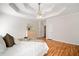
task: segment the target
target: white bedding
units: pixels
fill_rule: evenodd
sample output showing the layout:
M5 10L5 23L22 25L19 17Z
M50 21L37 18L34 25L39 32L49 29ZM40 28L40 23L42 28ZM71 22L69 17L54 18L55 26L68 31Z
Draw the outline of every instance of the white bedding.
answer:
M4 56L41 56L47 53L48 49L48 47L46 43L45 42L41 42L27 41L22 41L18 43L17 44L10 48L6 48L8 49L1 55Z

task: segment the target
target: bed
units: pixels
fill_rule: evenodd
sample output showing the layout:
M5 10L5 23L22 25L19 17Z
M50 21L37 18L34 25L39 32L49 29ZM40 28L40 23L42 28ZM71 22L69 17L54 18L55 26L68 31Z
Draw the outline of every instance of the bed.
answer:
M20 42L16 42L16 44L14 46L7 48L1 53L0 52L0 56L42 56L47 53L48 49L48 47L46 43L45 42L37 41L18 41Z

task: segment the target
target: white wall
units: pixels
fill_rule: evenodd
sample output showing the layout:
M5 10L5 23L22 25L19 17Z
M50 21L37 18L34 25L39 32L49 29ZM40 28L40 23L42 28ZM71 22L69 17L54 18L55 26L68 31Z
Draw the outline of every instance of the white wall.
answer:
M45 20L40 20L39 18L38 23L39 25L37 26L39 27L38 30L38 34L39 36L37 37L44 37L44 30Z
M49 19L47 19L46 23L47 27L46 32L47 30L46 34L47 38L51 39L65 42L70 43L79 44L79 13L76 13L72 15L62 16L57 17L59 16L55 17L53 17Z
M16 38L21 38L25 37L25 33L27 29L26 26L27 28L27 24L29 24L29 23L33 25L34 23L34 27L36 32L37 28L35 25L39 24L36 22L36 21L28 19L23 18L10 15L4 14L1 16L0 14L0 35L4 36L7 32L8 33L15 37Z

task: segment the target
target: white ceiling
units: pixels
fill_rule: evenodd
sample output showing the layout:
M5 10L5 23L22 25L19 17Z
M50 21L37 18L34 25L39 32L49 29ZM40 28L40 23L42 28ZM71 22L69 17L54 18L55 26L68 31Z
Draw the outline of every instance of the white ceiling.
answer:
M38 10L38 3L0 3L0 13L2 13L2 12L8 14L16 16L25 17L29 19L36 19L37 14ZM58 16L67 15L79 12L79 4L77 3L41 3L41 5L40 6L43 18L53 17L54 16ZM0 15L1 15L2 14L0 14Z

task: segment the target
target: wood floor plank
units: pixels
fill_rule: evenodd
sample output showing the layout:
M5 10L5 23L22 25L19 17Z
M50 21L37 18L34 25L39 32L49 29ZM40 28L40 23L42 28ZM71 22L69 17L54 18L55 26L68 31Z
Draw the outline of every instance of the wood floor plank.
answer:
M57 41L48 39L47 38L45 42L47 43L47 44L49 48L48 53L47 55L50 56L79 56L79 45L75 45L67 43Z

